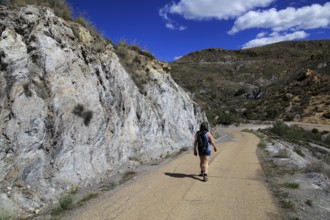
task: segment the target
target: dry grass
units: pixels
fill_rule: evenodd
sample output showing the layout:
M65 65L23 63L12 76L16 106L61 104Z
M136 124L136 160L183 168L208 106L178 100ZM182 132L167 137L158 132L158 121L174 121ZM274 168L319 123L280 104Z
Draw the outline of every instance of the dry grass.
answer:
M65 19L66 20L70 20L71 18L71 9L67 3L67 1L65 0L13 0L5 1L7 0L2 0L1 2L0 0L0 5L12 6L16 6L35 5L49 7L53 9L56 15Z
M137 173L133 171L129 171L125 173L120 181L120 183L124 183L134 178L137 174Z
M77 206L79 207L84 205L89 201L93 199L98 197L99 195L99 193L89 193L89 194L84 197L84 198L79 201L78 200Z

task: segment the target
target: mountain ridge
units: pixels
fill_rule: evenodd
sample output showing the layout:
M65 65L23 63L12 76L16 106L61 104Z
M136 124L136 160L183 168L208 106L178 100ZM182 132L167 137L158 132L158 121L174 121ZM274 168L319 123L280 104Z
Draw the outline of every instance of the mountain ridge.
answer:
M236 50L228 50L212 48L190 53L176 61L171 63L172 69L172 75L176 82L192 94L197 101L207 113L208 117L213 124L225 124L238 123L250 120L268 120L281 119L290 121L294 120L312 122L330 123L327 116L330 111L327 100L330 94L328 87L329 80L330 40L318 40L316 41L296 41L282 42L255 48ZM316 103L315 99L322 99L323 107ZM313 109L318 106L318 115L309 109ZM305 100L300 96L306 92ZM314 77L310 77L311 71Z

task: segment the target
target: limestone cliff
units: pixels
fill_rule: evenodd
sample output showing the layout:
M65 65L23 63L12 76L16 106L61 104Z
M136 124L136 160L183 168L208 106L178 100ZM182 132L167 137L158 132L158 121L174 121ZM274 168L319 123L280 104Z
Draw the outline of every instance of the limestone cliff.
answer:
M145 82L143 94L132 79L131 74L127 73L120 63L113 45L109 42L94 36L86 29L78 24L56 17L51 9L33 6L27 6L20 9L0 7L0 181L0 207L14 209L20 214L29 210L45 208L56 200L59 194L67 190L72 186L83 186L99 182L116 173L143 163L158 160L162 155L177 151L182 147L192 145L193 134L204 117L199 108L162 68L151 62L148 68L149 81Z

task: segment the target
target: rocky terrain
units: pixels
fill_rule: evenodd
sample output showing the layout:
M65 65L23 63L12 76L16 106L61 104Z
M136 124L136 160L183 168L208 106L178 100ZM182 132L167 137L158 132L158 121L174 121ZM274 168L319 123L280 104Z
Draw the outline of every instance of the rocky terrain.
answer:
M267 181L275 196L279 206L282 210L286 219L327 219L330 211L330 161L330 136L329 134L330 126L318 126L318 128L312 128L314 124L299 124L297 125L309 129L304 131L294 125L288 126L277 122L271 129L261 129L257 134L261 139L258 150L258 155L266 175ZM316 145L315 139L322 138ZM298 137L300 133L304 132L303 137ZM306 136L315 136L313 138ZM277 135L282 133L284 135Z
M228 50L212 48L194 52L187 55L172 63L172 75L176 82L192 94L194 98L206 112L209 119L213 124L222 124L226 125L254 120L267 120L282 119L288 121L295 121L330 124L330 78L330 40L320 40L318 41L307 41L283 42L256 48L237 50Z
M152 162L192 144L193 133L198 129L198 124L206 119L199 108L170 76L168 66L141 52L138 56L140 61L136 61L137 69L127 69L118 57L119 50L108 41L77 23L57 17L51 9L43 7L25 6L20 8L0 6L0 184L0 210L10 210L16 213L18 217L24 217L38 213L57 203L59 196L73 188L83 187L101 182L111 176L142 164ZM144 81L134 75L143 76Z

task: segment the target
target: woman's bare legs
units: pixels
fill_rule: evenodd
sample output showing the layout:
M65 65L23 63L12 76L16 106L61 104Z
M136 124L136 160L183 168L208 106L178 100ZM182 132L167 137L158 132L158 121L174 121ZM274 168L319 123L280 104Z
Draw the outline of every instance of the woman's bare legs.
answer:
M203 171L206 175L208 172L208 168L209 156L200 156L200 165L201 171Z

